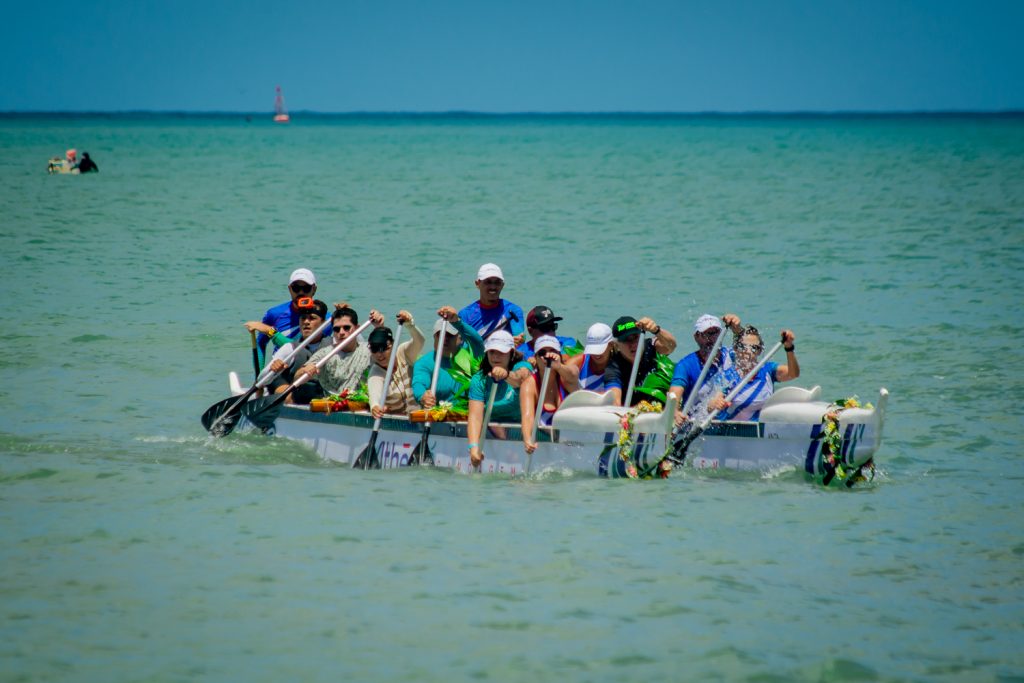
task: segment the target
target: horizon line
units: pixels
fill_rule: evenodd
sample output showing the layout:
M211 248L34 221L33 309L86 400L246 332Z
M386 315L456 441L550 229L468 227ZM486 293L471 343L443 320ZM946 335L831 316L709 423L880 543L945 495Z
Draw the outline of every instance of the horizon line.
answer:
M604 110L582 111L547 111L533 110L498 112L456 109L448 110L363 110L342 111L292 110L289 116L326 117L454 117L477 118L548 117L608 117L665 118L680 117L841 117L986 116L1009 117L1024 116L1024 108L1002 109L913 109L873 110L869 109L807 110L704 110L684 111ZM246 111L242 110L182 110L142 109L94 110L26 110L0 110L0 117L25 116L111 116L154 115L187 117L210 116L234 116L257 117L272 116L273 112L269 110Z

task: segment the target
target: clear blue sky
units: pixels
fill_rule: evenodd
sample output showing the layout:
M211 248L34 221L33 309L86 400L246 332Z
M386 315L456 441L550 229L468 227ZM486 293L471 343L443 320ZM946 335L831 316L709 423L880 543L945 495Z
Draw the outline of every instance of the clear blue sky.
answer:
M0 111L112 110L262 111L271 109L275 84L281 84L292 111L684 111L987 110L1024 109L1024 0L766 0L762 1L448 0L41 0L11 1L0 25Z

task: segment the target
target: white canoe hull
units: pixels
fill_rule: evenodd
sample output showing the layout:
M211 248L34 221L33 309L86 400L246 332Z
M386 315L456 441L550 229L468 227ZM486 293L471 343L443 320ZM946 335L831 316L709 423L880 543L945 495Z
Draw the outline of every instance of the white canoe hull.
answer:
M786 389L761 412L767 419L760 422L715 422L687 451L686 466L701 469L767 471L790 467L821 479L828 471L822 460L821 418L829 404L816 400L820 390ZM555 428L538 430L538 447L532 458L524 452L520 426L492 424L485 445L482 472L512 476L550 471L566 473L583 472L614 478L626 477L626 462L620 458L617 444L619 419L624 409L607 405L605 397L578 391L580 398L568 401L554 418ZM305 406L284 406L270 433L304 443L324 459L344 465L352 465L368 444L374 420L368 413L313 413ZM887 391L882 388L876 408L843 410L839 425L843 438L841 461L845 468L853 470L871 460L880 445ZM402 417L384 417L377 441L377 453L382 469L404 468L414 461L425 426ZM432 423L428 443L434 465L465 473L470 472L465 423ZM638 415L632 458L641 472L657 463L666 451L666 437L671 428L671 413Z

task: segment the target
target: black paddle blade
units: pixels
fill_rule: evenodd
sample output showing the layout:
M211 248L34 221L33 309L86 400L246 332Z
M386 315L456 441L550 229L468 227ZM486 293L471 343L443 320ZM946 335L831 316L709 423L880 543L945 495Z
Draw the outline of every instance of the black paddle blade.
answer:
M247 402L242 406L241 413L250 422L259 429L265 432L271 428L280 412L282 403L284 402L285 394L267 397Z
M684 463L687 452L692 443L704 432L704 429L699 427L693 427L685 433L674 443L672 451L671 458L674 464L680 465Z
M239 406L227 413L232 406L239 401L239 397L233 396L218 402L210 406L201 417L202 426L215 437L222 437L232 432L240 416Z
M430 432L429 423L426 424L420 443L417 447L416 454L416 464L424 465L433 465L433 457L429 445L429 434Z
M378 431L374 430L367 445L357 457L353 464L353 469L368 469L366 468L380 469L381 466L377 455L376 446Z

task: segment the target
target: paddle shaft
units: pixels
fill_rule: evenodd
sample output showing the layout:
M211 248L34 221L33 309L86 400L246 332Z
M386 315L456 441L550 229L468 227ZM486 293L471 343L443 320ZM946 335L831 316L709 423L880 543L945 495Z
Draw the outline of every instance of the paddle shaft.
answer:
M636 352L634 358L631 373L623 403L623 406L630 407L633 393L641 359L645 349L646 333L641 332Z
M544 404L551 373L550 365L545 358L546 365L541 383L540 391L534 416L534 421L531 427L530 435L529 439L531 443L535 443L537 429L543 413ZM531 469L533 453L528 453L526 462L525 475L529 475Z
M447 326L448 324L446 320L440 330L438 339L435 348L435 363L431 382L430 391L436 407L437 403L436 390L444 348ZM423 458L428 447L428 442L431 425L429 418L424 422L423 434L417 456L417 463L422 463Z
M398 345L402 327L400 323L397 331L392 341L392 348L387 369L385 375L381 398L381 410L385 409L387 399L388 391L396 363L398 351ZM373 455L377 435L381 427L382 421L382 417L377 417L373 426L370 443L367 449L366 455ZM362 463L363 469L367 469L369 457L364 457Z
M711 366L717 358L727 331L723 328L706 359L697 380L692 388L682 409L683 415L688 415L693 406L699 389L702 385L709 371Z
M259 355L256 338L256 334L255 330L250 330L252 355L254 371L254 382L258 380L261 369L259 359Z
M483 448L488 432L488 428L499 382L492 380L492 385L488 397L483 416L480 433L477 441L480 452L483 453ZM481 470L481 464L476 467L477 472Z

